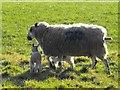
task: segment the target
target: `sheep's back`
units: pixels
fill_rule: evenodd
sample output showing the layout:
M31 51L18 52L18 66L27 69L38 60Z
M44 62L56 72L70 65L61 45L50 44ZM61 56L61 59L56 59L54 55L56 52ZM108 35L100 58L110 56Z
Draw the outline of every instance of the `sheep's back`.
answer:
M87 55L91 53L95 53L95 51L99 48L103 47L104 40L103 40L105 36L105 29L103 32L101 27L93 27L77 26L67 27L63 27L57 26L59 27L50 27L49 26L48 31L47 33L43 39L43 50L46 55L55 56L64 56L62 55L74 56Z

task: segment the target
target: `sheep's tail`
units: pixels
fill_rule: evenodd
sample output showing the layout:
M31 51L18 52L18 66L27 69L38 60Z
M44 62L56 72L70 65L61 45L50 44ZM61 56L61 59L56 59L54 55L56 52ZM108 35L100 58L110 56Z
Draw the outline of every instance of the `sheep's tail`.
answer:
M105 40L113 40L112 37L105 37Z

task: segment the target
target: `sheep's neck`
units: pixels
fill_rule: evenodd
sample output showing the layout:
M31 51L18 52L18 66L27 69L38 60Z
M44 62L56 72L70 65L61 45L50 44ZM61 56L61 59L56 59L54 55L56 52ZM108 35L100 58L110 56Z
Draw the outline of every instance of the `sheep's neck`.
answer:
M34 35L37 37L35 37L37 41L38 41L40 46L42 47L43 39L46 34L47 34L48 30L41 30L41 33L39 30L37 31L36 32L37 35Z

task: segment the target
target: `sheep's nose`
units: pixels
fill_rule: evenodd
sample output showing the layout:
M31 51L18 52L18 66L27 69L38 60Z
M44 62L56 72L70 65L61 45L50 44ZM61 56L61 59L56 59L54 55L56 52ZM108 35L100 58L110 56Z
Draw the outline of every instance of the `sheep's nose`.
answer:
M31 40L33 39L29 36L27 36L28 41L29 40Z

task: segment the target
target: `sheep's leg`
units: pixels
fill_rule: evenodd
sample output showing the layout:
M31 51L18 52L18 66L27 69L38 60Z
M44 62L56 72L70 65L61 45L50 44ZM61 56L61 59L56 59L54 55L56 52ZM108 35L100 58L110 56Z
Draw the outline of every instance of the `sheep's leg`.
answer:
M60 61L58 57L57 59L53 59L52 64L53 66L54 64L53 68L56 69L58 66L58 62ZM54 56L54 58L55 58L55 57Z
M104 64L106 69L106 73L109 74L110 74L109 66L106 58L103 57L105 56L98 56L99 59L103 61Z
M52 68L53 67L51 62L50 61L49 56L47 56L48 64L49 62L49 67Z
M101 59L103 62L106 68L106 73L109 74L110 74L109 66L107 60L108 59L101 58Z
M63 58L62 57L58 57L59 59L59 63L58 63L60 67L60 71L62 71L63 65L62 60Z
M59 61L58 60L55 64L55 70L58 66Z
M70 57L72 58L67 59L66 57L66 62L70 64L72 69L75 67L74 62L74 58Z
M96 57L94 56L95 57L91 57L92 63L90 68L93 69L94 69L97 63Z
M106 73L109 74L110 74L109 66L107 61L106 57L108 53L107 47L105 43L104 43L102 48L98 51L98 53L97 57L102 60L104 64L106 69Z

